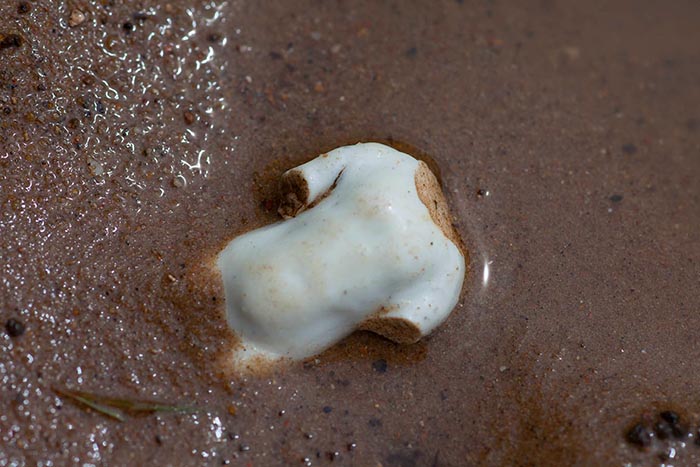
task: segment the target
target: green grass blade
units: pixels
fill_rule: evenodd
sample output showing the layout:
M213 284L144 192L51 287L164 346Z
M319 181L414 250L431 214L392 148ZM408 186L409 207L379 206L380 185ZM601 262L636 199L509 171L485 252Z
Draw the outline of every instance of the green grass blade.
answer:
M54 387L53 390L59 395L80 403L104 415L117 420L121 422L125 420L123 415L119 411L101 404L80 393L75 393L71 391Z

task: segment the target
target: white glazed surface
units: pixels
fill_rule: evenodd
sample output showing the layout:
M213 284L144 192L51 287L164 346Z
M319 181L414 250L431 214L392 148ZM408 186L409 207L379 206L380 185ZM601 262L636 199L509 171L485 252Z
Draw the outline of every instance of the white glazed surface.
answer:
M421 336L429 333L445 320L458 301L465 272L464 255L433 221L428 210L418 197L414 176L420 162L408 155L379 143L362 143L336 149L294 169L307 181L310 202L327 193L337 178L337 185L315 206L290 219L244 234L232 240L218 256L217 265L222 275L225 291L227 321L242 341L234 359L243 361L260 356L268 360L282 358L301 359L323 351L351 333L383 307L383 317L405 319L419 329Z

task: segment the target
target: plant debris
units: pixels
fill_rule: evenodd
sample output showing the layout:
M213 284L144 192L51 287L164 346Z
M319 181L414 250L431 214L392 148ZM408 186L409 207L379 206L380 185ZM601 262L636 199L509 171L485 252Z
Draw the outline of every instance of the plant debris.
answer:
M192 412L198 410L190 406L171 405L158 402L134 399L118 398L109 397L87 392L70 390L53 386L53 391L62 396L84 405L104 415L119 421L125 421L125 412L132 415L143 414L148 414L156 412Z

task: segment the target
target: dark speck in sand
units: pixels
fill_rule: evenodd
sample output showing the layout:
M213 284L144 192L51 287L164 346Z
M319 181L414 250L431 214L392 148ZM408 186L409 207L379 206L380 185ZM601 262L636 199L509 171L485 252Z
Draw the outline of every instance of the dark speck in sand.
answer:
M661 418L672 425L677 425L680 421L680 417L677 412L673 411L664 411L659 414L660 418Z
M417 56L417 52L418 52L416 47L410 47L406 52L406 56L410 58L414 58Z
M372 367L376 372L380 373L384 373L387 371L388 367L387 361L384 359L380 359L378 360L377 360L372 363Z
M614 203L617 203L623 200L623 196L619 194L613 194L613 195L609 197L609 200Z
M376 418L371 418L368 422L368 424L372 427L377 428L375 427L380 427L382 426L382 422L380 419Z
M626 436L626 440L631 444L636 445L640 447L646 447L650 445L652 440L652 433L647 427L640 423L636 423L627 433Z
M622 150L625 154L632 155L636 153L637 151L637 146L631 143L627 143L622 146Z
M12 337L17 337L22 335L25 331L26 327L22 322L17 320L11 317L6 323L6 330L8 334Z
M31 10L31 6L28 2L24 1L21 1L18 5L17 10L19 14L25 14L30 12Z
M13 33L5 35L0 32L0 50L11 48L16 48L20 47L23 43L23 38L18 34Z

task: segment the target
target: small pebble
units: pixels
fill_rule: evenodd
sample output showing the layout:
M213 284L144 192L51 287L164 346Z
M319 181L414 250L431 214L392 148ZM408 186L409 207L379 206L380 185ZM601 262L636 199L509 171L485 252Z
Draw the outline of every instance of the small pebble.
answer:
M623 196L619 194L615 194L611 196L610 196L609 200L612 202L616 203L622 201L623 197Z
M94 159L90 158L88 161L88 165L92 175L96 176L100 176L104 174L104 168L102 164L98 161Z
M78 26L84 22L86 18L85 14L80 10L76 9L74 9L71 13L69 19L69 25L70 27L74 27Z
M195 115L190 111L185 111L183 115L184 120L187 125L188 125L192 124L195 120Z

